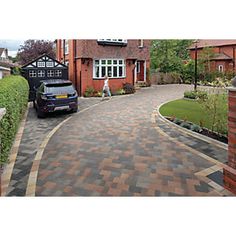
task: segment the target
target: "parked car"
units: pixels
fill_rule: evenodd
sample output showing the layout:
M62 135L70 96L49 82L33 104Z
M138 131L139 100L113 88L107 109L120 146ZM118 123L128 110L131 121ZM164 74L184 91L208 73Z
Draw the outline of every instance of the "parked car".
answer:
M56 79L52 80L46 80L42 81L40 85L36 90L36 97L34 101L34 106L36 109L38 116L38 117L42 118L46 116L47 113L49 113L60 110L69 110L73 112L77 112L78 108L78 96L76 91L71 81L67 80Z

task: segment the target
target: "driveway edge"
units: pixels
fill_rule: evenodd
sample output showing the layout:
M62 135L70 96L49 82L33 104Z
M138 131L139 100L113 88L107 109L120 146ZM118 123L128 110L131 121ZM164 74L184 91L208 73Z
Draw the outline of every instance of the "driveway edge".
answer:
M9 157L9 161L4 168L2 176L2 181L1 186L2 190L1 192L1 196L6 196L7 192L7 189L9 185L13 170L17 156L19 148L23 134L26 121L28 114L30 103L28 103L27 108L24 115L22 120L21 121L12 147L10 153Z

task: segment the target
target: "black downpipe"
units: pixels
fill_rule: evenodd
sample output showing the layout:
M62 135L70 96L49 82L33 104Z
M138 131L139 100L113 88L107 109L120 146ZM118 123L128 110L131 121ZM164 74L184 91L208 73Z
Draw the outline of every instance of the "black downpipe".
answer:
M81 76L82 74L80 70L80 88L79 91L81 97L82 95L82 77Z
M74 41L74 76L75 86L78 93L77 82L77 70L76 55L76 46L77 48L76 44L77 46L76 42L76 38Z
M65 65L65 38L63 41L63 59Z

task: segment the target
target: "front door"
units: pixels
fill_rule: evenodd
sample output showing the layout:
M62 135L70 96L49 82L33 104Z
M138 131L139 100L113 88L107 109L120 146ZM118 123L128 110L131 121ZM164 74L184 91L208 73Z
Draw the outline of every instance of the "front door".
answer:
M139 59L136 63L136 82L144 82L145 80L145 61L141 61Z

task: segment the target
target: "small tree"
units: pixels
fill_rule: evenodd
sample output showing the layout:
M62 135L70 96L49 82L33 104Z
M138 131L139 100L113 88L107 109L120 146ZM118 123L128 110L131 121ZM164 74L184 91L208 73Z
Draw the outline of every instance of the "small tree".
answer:
M45 53L52 57L53 58L55 58L56 54L54 48L54 44L52 41L44 40L26 40L23 45L22 44L17 54L18 59L20 64L25 64L33 60L41 55Z

